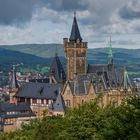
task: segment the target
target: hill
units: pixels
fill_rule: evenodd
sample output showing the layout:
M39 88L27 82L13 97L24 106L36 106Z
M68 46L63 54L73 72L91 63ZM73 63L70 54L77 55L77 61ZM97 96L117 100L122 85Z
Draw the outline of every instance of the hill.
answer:
M9 50L16 51L24 53L26 53L34 55L45 58L52 57L53 57L56 51L57 49L57 51L60 56L64 56L63 49L62 45L60 44L21 44L17 45L0 45L0 48L3 48Z
M62 59L64 63L64 52L63 45L61 44L20 44L18 45L1 45L0 48L0 63L2 64L6 62L6 63L10 64L14 62L24 62L28 64L44 64L42 63L50 64L51 60L50 62L51 57L53 57L57 51L58 54ZM127 49L117 48L113 48L114 63L120 66L126 66L129 71L132 74L136 74L140 75L140 49ZM96 48L94 49L88 49L87 56L88 63L96 64L99 63L107 63L108 49L109 48ZM7 54L6 52L7 49Z
M31 65L29 66L31 66L39 64L45 65L49 65L47 64L50 63L50 59L52 58L44 58L29 54L25 53L22 53L17 51L13 51L1 48L0 49L0 65L3 67L9 67L14 64L22 63L26 65L25 66Z

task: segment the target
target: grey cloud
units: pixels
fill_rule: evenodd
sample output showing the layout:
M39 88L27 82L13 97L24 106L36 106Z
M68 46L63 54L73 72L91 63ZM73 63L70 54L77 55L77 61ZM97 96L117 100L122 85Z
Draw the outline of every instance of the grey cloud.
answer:
M112 44L117 45L134 45L138 44L134 41L130 40L115 40L117 41L113 41Z
M130 8L125 6L125 7L122 8L119 13L121 17L122 18L128 20L130 20L140 18L140 11L134 11L134 10Z
M87 4L83 4L82 1L83 0L42 0L42 1L45 5L46 3L48 7L57 11L66 11L79 10L83 10L87 8Z
M83 18L84 17L79 18L80 22L85 25L86 24L93 24L100 27L101 26L106 25L110 23L110 19L116 10L120 9L126 2L127 0L93 0L42 0L47 6L49 8L59 12L65 11L70 12L68 11L73 11L75 10L80 12L78 13L85 11L89 11L89 15L88 16Z
M31 18L35 19L39 21L42 20L51 21L54 23L67 22L72 16L74 10L79 11L77 12L77 16L78 22L79 22L83 25L87 25L87 28L89 28L95 32L110 33L111 31L112 33L111 28L116 28L115 24L116 25L119 25L115 31L116 32L118 32L119 26L120 28L124 25L122 24L121 26L121 22L125 22L120 18L120 16L124 19L129 19L138 18L140 13L134 8L137 4L136 0L0 0L0 24L7 24L5 25L14 24L20 24L25 23L31 19ZM134 2L133 2L131 7L128 7L128 1L136 1Z
M17 23L15 24L22 23L23 23L30 20L32 16L32 13L36 4L38 3L38 0L0 0L0 24L5 24L7 25Z

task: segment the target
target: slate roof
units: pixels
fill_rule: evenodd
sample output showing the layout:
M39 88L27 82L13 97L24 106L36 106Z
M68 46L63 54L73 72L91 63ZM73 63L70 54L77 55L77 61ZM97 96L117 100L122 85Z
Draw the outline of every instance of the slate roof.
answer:
M45 78L34 79L30 79L29 82L33 82L44 83L49 83L50 82L49 77L47 77Z
M19 87L18 84L16 77L15 65L14 67L13 65L12 75L9 86L11 87L9 88L18 88Z
M0 103L0 117L5 118L5 119L8 118L13 118L24 117L28 117L35 116L35 115L32 111L30 107L27 103L24 102L20 103L17 105L13 103L10 103L6 102L4 103Z
M69 40L72 41L76 41L78 38L81 42L82 41L82 37L81 37L80 33L77 22L76 16L74 16L72 28L71 33Z
M88 65L87 73L97 73L98 75L102 75L104 79L105 85L106 83L106 88L118 88L116 87L122 86L123 74L123 70L121 69L117 69L115 65L113 64L95 64L93 65Z
M59 93L56 100L52 106L53 111L58 112L62 112L66 113L65 103L63 98L61 94L62 93Z
M48 83L39 83L29 82L24 84L23 84L21 88L19 90L16 96L19 97L33 98L44 99L49 99L56 100L56 98L60 89L62 88L62 84L56 84L52 83L54 84Z
M66 79L66 75L60 60L57 54L56 54L54 58L53 59L50 69L49 74L51 75L52 73L55 77L57 81L65 81Z
M97 94L98 93L102 91L101 90L99 86L99 85L103 85L101 86L105 87L103 80L103 77L99 75L95 74L97 73L92 73L90 74L78 74L75 80L73 81L71 81L69 82L70 88L73 94L75 94L77 96L85 95L89 92L88 91L91 83L92 84L97 88L95 89Z

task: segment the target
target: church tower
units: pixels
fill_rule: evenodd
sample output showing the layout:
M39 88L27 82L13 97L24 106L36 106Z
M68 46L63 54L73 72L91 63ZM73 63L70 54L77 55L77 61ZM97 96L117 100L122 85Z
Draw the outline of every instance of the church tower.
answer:
M87 69L86 71L87 64L86 66L86 60L87 46L87 42L83 42L80 33L77 22L76 15L74 12L74 16L73 23L71 33L69 40L67 39L69 38L65 38L63 39L64 43L64 48L65 54L67 61L67 80L71 80L70 81L74 80L75 76L78 74L86 73Z
M9 87L10 103L16 103L16 101L15 96L19 88L16 76L15 65L13 65L13 68L10 82Z

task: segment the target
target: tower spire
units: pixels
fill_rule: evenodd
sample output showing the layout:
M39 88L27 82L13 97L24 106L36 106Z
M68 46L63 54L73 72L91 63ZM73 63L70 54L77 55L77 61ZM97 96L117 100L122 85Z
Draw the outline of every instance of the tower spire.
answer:
M124 66L123 75L123 89L127 90L127 89L132 87L131 82L128 75L126 68Z
M18 83L17 82L15 69L15 65L13 65L12 74L10 85L10 88L18 88Z
M72 41L76 41L78 38L81 42L82 41L82 37L81 37L80 33L77 22L76 15L76 11L74 11L74 16L72 28L71 33L69 40Z
M113 64L113 57L112 48L111 35L110 37L109 49L108 56L108 64Z
M76 11L74 11L74 17L76 17Z

